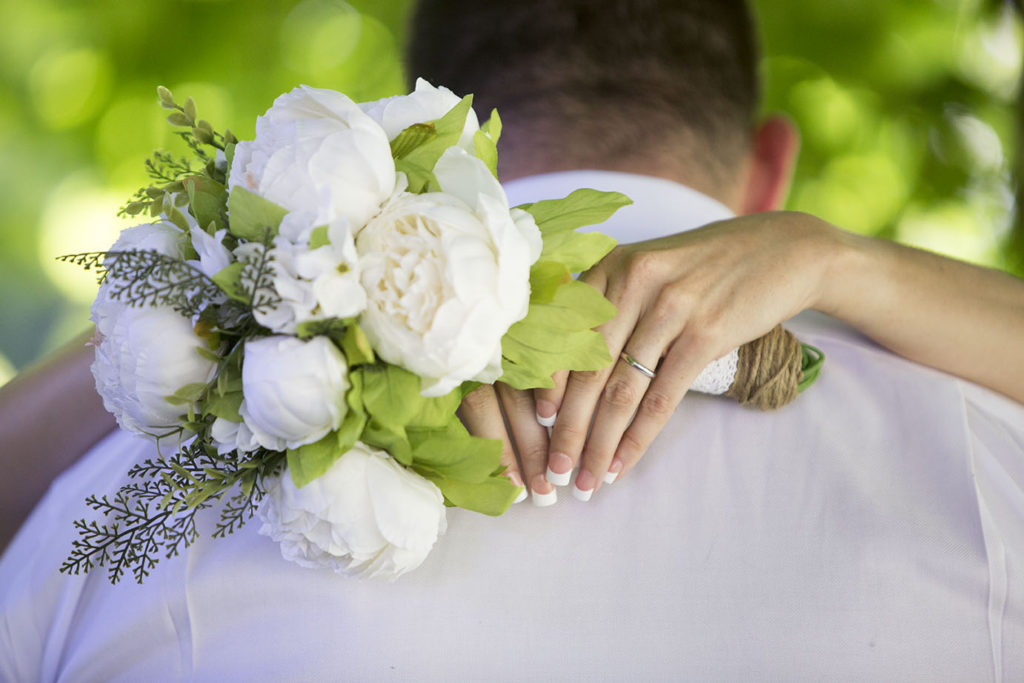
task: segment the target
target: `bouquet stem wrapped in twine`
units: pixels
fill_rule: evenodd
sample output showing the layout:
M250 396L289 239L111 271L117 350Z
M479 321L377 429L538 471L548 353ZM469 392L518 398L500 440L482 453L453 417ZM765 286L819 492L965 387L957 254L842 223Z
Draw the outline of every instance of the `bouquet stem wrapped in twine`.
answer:
M801 392L816 380L824 360L824 354L817 348L800 342L791 332L779 325L761 337L741 346L738 351L738 360L735 378L725 395L734 398L742 405L747 405L764 410L775 410L791 402Z

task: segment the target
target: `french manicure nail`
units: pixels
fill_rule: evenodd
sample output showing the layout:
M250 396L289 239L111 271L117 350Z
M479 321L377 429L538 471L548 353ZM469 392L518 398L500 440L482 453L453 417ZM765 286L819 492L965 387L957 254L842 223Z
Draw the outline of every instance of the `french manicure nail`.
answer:
M537 507L546 507L554 504L557 500L557 489L553 488L549 493L542 494L535 491L532 494L532 502Z
M619 459L613 460L603 478L604 482L607 484L611 484L616 481L623 468L623 464Z
M562 453L555 453L550 457L546 475L548 481L557 486L564 486L569 484L573 467L572 460L566 455Z
M556 406L552 403L544 400L536 401L536 418L538 423L545 427L553 427L557 414Z
M575 499L581 502L588 502L591 498L593 494L593 489L586 490L582 490L574 486L572 490L572 494Z
M565 486L570 483L571 475L571 471L563 473L556 473L549 467L547 468L546 477L547 481L556 486Z
M520 491L516 498L514 499L513 504L517 504L520 503L526 499L528 494L524 486Z
M590 500L593 494L596 482L594 476L589 470L581 469L576 479L572 492L574 498L582 502L586 502Z
M557 413L553 414L549 417L543 417L538 410L536 414L536 419L538 423L542 426L549 428L553 427L556 421Z

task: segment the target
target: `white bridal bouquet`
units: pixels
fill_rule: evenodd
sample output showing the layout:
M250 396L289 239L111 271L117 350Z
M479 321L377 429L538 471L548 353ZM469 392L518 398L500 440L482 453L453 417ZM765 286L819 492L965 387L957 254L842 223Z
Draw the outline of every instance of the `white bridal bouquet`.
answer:
M157 152L146 164L154 184L138 192L121 213L150 216L152 222L126 229L108 251L62 257L100 272L100 290L91 312L98 331L93 369L99 394L122 428L156 439L162 454L132 467L126 484L113 496L90 496L88 505L107 516L104 521L77 521L78 538L61 571L75 573L104 565L115 583L129 570L140 583L160 558L173 556L197 537L196 512L220 504L216 537L232 532L255 514L263 521L259 532L280 542L283 556L307 567L327 566L344 573L396 577L420 565L446 527L446 505L500 516L521 491L502 475L500 442L470 436L455 414L464 395L480 383L504 382L519 389L550 385L555 370L595 370L611 363L604 340L593 328L614 316L614 307L595 290L571 276L592 266L615 245L608 236L574 230L603 220L630 201L622 194L579 190L562 199L511 208L495 174L501 122L496 112L481 126L467 98L420 80L412 94L359 104L338 92L302 86L280 96L256 123L254 140L242 141L198 118L192 98L179 105L167 89L158 88L159 98L194 157L188 160Z

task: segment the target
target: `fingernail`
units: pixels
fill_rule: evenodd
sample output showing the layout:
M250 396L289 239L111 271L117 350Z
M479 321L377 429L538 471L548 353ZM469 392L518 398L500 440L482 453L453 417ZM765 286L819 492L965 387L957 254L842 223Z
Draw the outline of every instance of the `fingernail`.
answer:
M623 463L619 460L615 459L611 464L603 479L606 484L611 484L615 482L623 468Z
M525 500L528 494L524 486L520 491L516 498L515 498L512 505L518 504Z
M557 414L556 406L552 402L544 400L540 400L536 402L536 418L538 423L545 427L553 427Z
M557 414L553 414L549 417L543 417L538 409L536 416L536 420L540 425L545 427L550 428L554 426L556 420Z
M562 453L555 453L550 457L546 475L549 482L557 486L564 486L569 484L573 467L572 460L566 455Z
M533 478L531 487L532 501L535 506L540 507L544 507L552 505L557 501L557 490L542 475L538 475ZM550 487L550 491L543 492L543 490Z
M595 478L589 470L581 469L576 478L572 493L575 498L582 502L586 502L590 500L593 494L596 482Z

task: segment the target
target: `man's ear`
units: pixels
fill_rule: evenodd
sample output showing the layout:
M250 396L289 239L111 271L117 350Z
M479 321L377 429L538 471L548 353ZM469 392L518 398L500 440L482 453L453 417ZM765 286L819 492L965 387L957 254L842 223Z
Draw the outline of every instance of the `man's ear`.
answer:
M795 126L788 118L780 114L775 114L764 120L756 129L751 152L749 171L741 205L741 214L747 214L775 210L782 208L787 195L799 145L799 135Z

